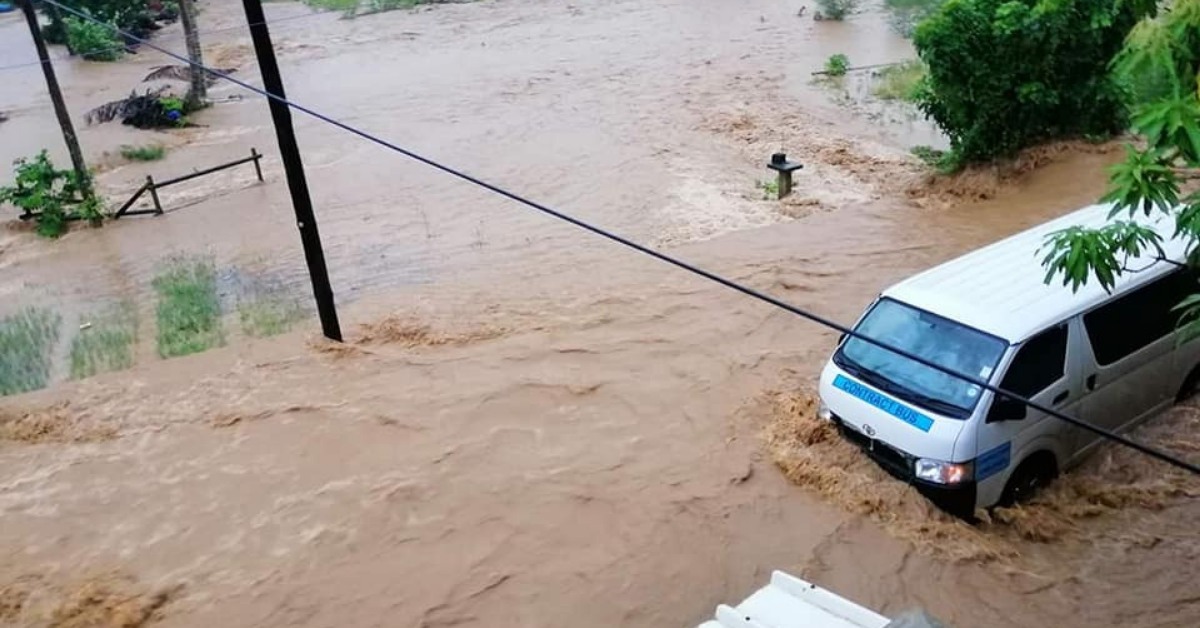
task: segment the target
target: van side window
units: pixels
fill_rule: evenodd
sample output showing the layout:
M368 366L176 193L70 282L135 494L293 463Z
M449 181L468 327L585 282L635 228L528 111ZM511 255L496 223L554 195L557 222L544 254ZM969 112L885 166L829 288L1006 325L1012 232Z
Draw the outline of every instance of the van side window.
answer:
M1106 367L1171 334L1177 325L1181 312L1171 310L1187 296L1200 290L1194 272L1182 270L1171 273L1084 315L1083 321L1098 364Z
M1026 341L1019 349L1000 385L1001 389L1026 397L1032 397L1063 378L1065 373L1068 330L1065 324L1040 334Z

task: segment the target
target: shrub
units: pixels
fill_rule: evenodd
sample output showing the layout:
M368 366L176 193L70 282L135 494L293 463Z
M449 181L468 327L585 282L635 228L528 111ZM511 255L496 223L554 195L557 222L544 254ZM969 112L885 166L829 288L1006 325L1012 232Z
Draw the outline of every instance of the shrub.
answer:
M858 0L818 0L821 16L826 19L841 21L856 8Z
M57 169L49 159L47 152L43 150L33 159L20 158L15 161L15 183L10 186L0 187L0 203L7 202L21 210L24 217L33 217L37 222L37 232L44 237L56 238L67 230L67 205L81 202L77 196L80 190L75 172Z
M824 71L828 76L836 77L845 75L849 68L849 58L844 54L839 53L831 56L827 59Z
M1036 143L1064 136L1112 134L1125 126L1126 114L1120 89L1107 68L1136 19L1125 0L956 0L948 3L918 27L914 42L929 72L919 89L918 105L949 137L953 151L961 162L979 161L1007 155Z
M64 17L67 41L70 48L85 59L93 61L114 61L120 58L124 52L124 44L114 31L108 26L92 22L73 16Z

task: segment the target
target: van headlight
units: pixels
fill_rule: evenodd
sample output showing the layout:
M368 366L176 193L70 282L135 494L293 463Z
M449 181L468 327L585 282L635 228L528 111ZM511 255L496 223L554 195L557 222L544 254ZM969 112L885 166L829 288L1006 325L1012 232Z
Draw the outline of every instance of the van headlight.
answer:
M823 400L819 400L817 415L819 419L827 421L832 421L832 413L831 409L827 406Z
M973 480L973 462L953 463L930 459L921 458L916 460L914 467L915 476L919 479L938 484L953 485Z

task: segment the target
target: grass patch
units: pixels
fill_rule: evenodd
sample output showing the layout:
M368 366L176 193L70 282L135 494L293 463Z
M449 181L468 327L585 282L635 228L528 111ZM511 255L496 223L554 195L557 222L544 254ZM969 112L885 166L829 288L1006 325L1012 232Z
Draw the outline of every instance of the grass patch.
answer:
M91 318L89 327L83 329L71 340L70 367L72 379L83 379L100 373L127 369L133 366L137 327L136 310L131 302L126 301L98 313Z
M158 353L165 358L181 356L201 352L226 343L221 323L221 310L217 289L215 265L210 259L176 258L168 261L167 266L152 282L158 297L156 312Z
M778 196L778 184L777 180L760 180L756 182L756 188L762 192L762 200L777 200Z
M346 18L403 9L410 9L422 4L445 4L453 0L302 0L302 2L310 7L333 11L341 11Z
M44 388L48 383L55 344L58 338L61 318L56 312L43 308L27 308L19 313L0 319L0 395L9 395Z
M290 331L294 325L304 317L304 311L297 300L283 295L273 295L240 302L238 306L239 322L244 333L253 337L269 337Z
M165 155L166 151L165 147L158 145L134 146L125 145L121 147L120 153L125 159L133 161L156 161L162 159Z
M911 60L906 62L884 68L877 73L876 81L872 89L874 96L882 100L891 101L902 101L912 103L916 102L920 92L921 83L926 74L927 70L923 63L918 60Z
M963 165L962 160L954 152L940 150L927 146L921 145L913 147L910 151L912 154L920 159L928 166L934 169L941 174L952 174L962 169Z

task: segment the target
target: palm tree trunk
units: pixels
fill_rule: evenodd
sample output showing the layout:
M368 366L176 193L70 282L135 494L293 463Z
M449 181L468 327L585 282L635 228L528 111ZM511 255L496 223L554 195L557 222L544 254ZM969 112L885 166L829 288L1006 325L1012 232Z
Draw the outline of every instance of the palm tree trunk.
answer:
M186 100L186 109L191 110L202 108L206 99L206 85L207 77L204 71L200 67L203 63L200 41L196 26L193 0L179 0L179 10L180 20L184 31L189 59L192 65L190 69L190 85Z

